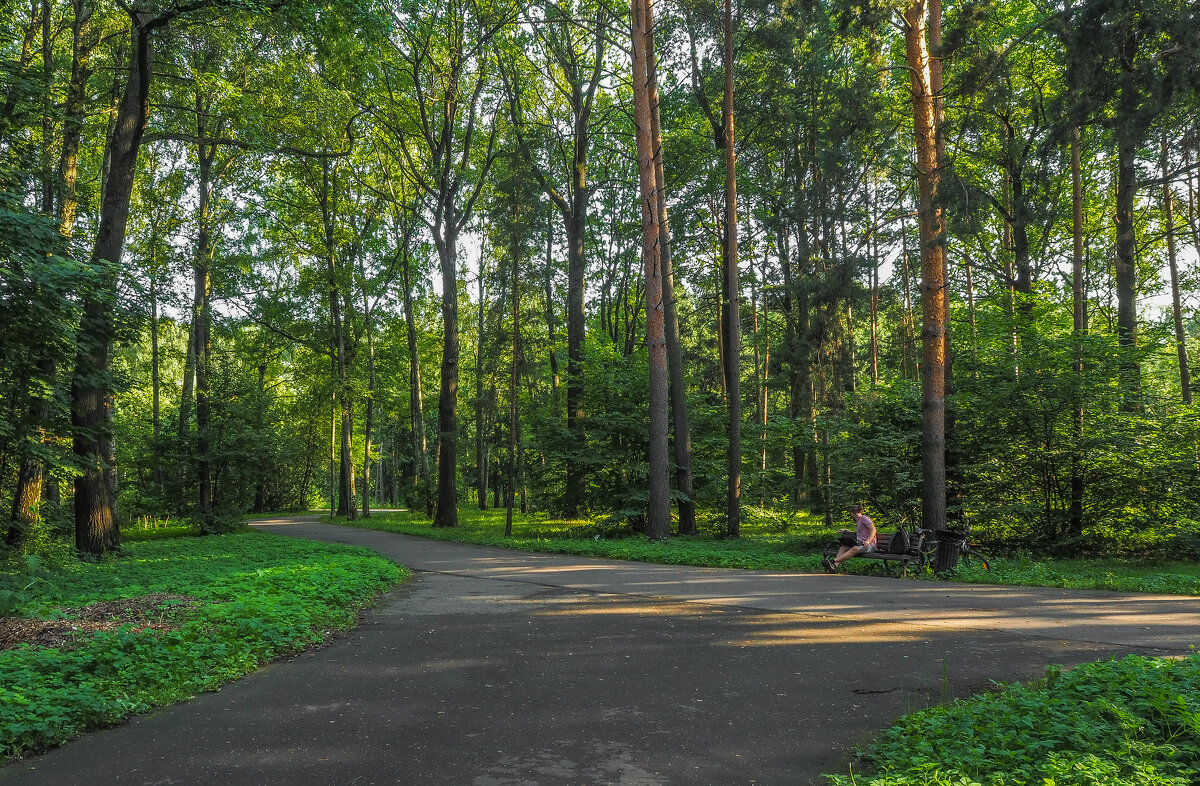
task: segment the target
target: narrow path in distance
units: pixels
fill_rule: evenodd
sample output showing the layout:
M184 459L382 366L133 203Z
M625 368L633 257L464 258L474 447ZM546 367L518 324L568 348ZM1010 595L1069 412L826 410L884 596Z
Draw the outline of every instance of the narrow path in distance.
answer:
M357 631L327 647L275 663L225 688L0 770L0 784L464 784L472 786L819 784L822 772L843 771L852 748L902 714L989 688L992 682L1035 678L1050 664L1068 665L1131 652L1184 653L1200 628L1193 599L983 587L870 578L673 567L554 556L468 546L292 519L260 524L265 531L371 547L418 571L415 578L383 598Z

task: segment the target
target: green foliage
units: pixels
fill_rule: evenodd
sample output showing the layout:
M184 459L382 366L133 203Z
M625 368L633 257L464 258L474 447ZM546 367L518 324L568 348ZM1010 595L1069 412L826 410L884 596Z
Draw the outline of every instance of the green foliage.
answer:
M1200 654L1177 660L1133 656L1080 666L1068 672L1051 667L1043 679L1028 685L1012 684L992 693L919 712L901 719L867 748L866 759L875 775L828 775L833 786L1026 786L1186 786L1200 779Z
M16 610L30 616L62 617L87 603L167 592L195 598L200 604L180 614L175 627L167 630L139 630L132 626L97 633L64 650L28 646L0 652L0 759L59 745L88 729L111 725L135 714L215 688L278 656L323 642L331 631L351 627L359 610L405 575L400 567L363 549L302 541L269 534L245 534L127 544L124 557L95 564L74 563L43 572L46 577L28 585L29 572L20 575L6 567L0 575L6 583L26 584Z

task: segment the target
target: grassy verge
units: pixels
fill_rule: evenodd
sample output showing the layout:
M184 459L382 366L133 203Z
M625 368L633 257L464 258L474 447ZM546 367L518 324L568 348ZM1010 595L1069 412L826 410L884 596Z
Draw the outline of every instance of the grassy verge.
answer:
M613 532L602 525L584 520L549 519L543 516L514 516L513 537L504 537L504 510L462 510L456 528L433 528L425 517L409 512L373 513L371 519L350 522L338 517L333 523L453 541L534 551L670 564L801 572L820 572L820 551L832 538L833 532L819 517L799 515L785 516L748 508L742 528L742 537L735 539L720 538L711 526L699 536L673 537L664 542L653 542L642 536L612 537ZM1193 562L1144 562L1122 559L1053 559L1027 554L998 554L992 561L992 570L984 571L981 566L962 567L948 578L960 582L1191 595L1200 595L1200 564ZM884 574L888 568L877 561L851 560L845 564L844 571L861 574ZM932 574L909 570L909 576L917 580L932 580Z
M936 707L902 718L863 752L866 772L827 776L834 786L1015 786L1034 783L1040 786L1191 786L1200 780L1200 654L1177 661L1134 656L1084 665L1067 672L1051 668L1044 679L1028 685L1013 684L987 695Z
M198 538L175 538L127 544L123 557L92 565L62 558L49 564L28 557L0 564L0 582L15 616L44 618L72 617L80 607L100 601L137 598L160 592L194 599L195 603L164 615L168 624L156 629L133 623L98 632L59 648L22 646L0 652L0 760L61 744L89 729L114 724L129 716L184 699L237 678L270 659L324 642L333 632L353 626L359 610L406 575L402 568L364 549L303 541L262 532Z

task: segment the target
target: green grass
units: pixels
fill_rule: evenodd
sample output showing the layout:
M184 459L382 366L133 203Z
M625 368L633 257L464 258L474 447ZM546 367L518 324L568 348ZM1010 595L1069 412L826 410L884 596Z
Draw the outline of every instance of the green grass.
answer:
M664 542L654 542L640 535L612 536L620 531L600 521L553 519L540 515L514 516L513 537L504 537L504 511L462 508L457 528L433 528L423 516L410 512L373 513L371 519L352 521L325 518L339 524L453 541L536 551L658 563L800 572L819 572L821 549L832 540L834 529L826 526L822 517L800 513L788 515L761 508L746 508L740 539L721 538L711 517L702 520L700 536L674 536ZM992 571L984 571L981 566L962 567L947 578L909 569L912 580L949 580L963 582L1188 595L1200 595L1200 564L1193 562L1153 562L1114 558L1057 559L1024 553L991 554ZM884 575L889 567L877 561L851 560L843 566L847 572L869 575Z
M365 549L304 541L266 533L242 534L127 543L123 556L91 565L67 558L11 557L0 565L0 590L17 615L42 618L68 616L63 610L102 600L124 599L165 592L189 596L201 602L180 614L179 625L172 630L136 632L131 626L96 634L75 647L62 650L28 646L0 652L0 760L64 743L87 730L114 724L136 713L182 700L237 678L275 657L319 644L334 632L354 625L359 610L406 575L401 567Z
M1200 654L1176 661L1136 656L1083 665L1067 672L1052 668L1038 683L1006 685L996 692L915 713L899 720L863 752L865 772L826 776L834 786L1140 786L1188 786L1200 782Z

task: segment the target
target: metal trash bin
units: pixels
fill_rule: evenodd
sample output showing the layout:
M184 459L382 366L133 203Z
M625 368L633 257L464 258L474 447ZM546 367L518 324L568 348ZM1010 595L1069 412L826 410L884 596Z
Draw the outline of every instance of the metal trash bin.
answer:
M934 533L938 543L934 565L934 573L940 573L952 571L957 568L962 544L968 538L964 533L946 530L935 530Z

